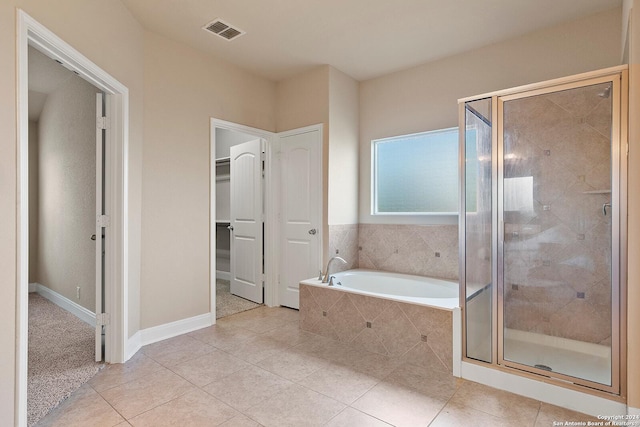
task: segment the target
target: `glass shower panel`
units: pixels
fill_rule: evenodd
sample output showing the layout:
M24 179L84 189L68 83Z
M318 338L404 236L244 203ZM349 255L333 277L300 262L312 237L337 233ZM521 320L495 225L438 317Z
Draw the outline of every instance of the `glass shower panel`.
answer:
M466 357L488 362L492 362L492 290L493 286L492 273L492 145L491 98L465 103L464 173L465 195L465 267Z
M612 307L611 250L612 103L611 82L504 101L503 106L502 205L504 232L502 272L503 309L503 357L505 361L525 365L540 373L548 371L611 386Z

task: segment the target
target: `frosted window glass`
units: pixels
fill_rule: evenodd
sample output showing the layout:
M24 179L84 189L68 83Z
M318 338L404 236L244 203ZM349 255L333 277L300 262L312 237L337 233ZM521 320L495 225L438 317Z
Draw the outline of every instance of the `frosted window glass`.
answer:
M444 130L378 140L374 141L374 214L397 213L458 213L458 128Z

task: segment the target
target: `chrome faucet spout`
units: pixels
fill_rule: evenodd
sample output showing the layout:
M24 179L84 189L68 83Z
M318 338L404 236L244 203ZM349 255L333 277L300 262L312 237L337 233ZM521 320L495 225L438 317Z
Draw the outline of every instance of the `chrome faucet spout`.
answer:
M322 279L322 283L326 283L329 281L330 273L330 267L333 261L336 260L340 261L344 264L347 264L347 261L343 259L344 258L338 256L334 256L328 261L326 269Z

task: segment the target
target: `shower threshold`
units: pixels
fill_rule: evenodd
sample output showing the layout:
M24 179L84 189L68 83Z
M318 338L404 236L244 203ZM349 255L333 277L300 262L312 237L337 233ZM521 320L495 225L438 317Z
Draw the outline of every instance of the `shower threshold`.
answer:
M511 329L505 329L504 360L548 371L562 374L607 385L611 385L611 350L609 346L556 337L535 333Z

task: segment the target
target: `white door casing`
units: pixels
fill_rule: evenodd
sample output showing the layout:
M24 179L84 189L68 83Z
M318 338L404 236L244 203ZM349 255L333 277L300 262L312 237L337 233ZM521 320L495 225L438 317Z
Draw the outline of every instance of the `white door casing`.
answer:
M281 192L281 237L280 260L279 305L299 309L299 281L317 276L321 264L321 254L322 234L321 221L322 215L321 208L322 204L321 153L322 135L320 130L306 128L279 134L281 170L280 188Z
M96 93L96 189L95 194L96 208L95 212L96 218L96 224L95 233L92 237L95 244L95 296L96 300L95 305L96 322L95 329L95 361L99 362L103 360L102 343L102 335L103 323L101 314L103 313L103 243L106 236L103 220L104 209L103 200L104 169L103 146L106 136L107 129L106 122L106 115L103 108L103 93Z
M262 279L263 251L262 154L262 139L258 139L232 146L230 152L231 195L230 199L231 259L231 293L258 303L263 303L263 283Z

